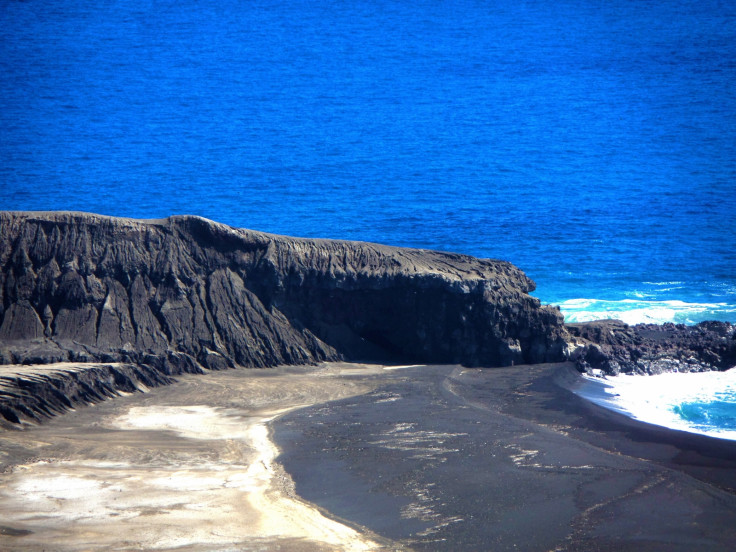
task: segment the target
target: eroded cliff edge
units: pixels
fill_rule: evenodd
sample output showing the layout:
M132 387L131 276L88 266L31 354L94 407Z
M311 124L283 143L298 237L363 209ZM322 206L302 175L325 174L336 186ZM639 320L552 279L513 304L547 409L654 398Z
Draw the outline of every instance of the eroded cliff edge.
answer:
M454 254L354 242L290 238L233 228L194 216L178 216L163 220L133 220L78 213L34 213L0 212L0 363L15 364L62 362L122 362L152 365L166 374L237 366L260 367L341 359L354 360L425 362L493 366L561 360L565 354L565 333L561 313L530 296L535 284L511 263Z
M571 360L583 371L656 373L661 371L726 369L736 365L736 327L714 321L694 326L629 326L613 320L564 325L560 312L530 296L535 284L511 263L453 254L356 242L291 238L238 229L189 215L160 220L130 220L89 214L0 212L0 366L0 419L0 427L24 419L40 420L79 404L171 382L171 375L240 366L259 367L337 360L463 364L467 366L491 366ZM26 365L46 365L41 370Z

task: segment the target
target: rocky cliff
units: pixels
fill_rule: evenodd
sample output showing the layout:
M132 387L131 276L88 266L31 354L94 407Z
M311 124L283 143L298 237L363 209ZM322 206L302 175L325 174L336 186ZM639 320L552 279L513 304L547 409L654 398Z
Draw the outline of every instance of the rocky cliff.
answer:
M104 399L168 384L175 380L151 366L119 363L111 364L85 363L76 365L72 363L56 363L36 366L0 366L0 429L16 428L24 420L39 422L72 409L79 405L100 402Z
M652 374L675 371L691 372L695 371L724 370L736 366L736 327L728 323L715 321L705 322L692 326L669 324L642 324L631 326L617 320L602 320L587 323L567 325L570 345L568 352L570 359L575 361L581 371L599 370L607 374L629 373Z
M0 363L119 362L149 365L166 374L239 366L261 367L339 359L377 361L424 362L493 366L560 360L564 357L566 335L559 311L528 295L535 284L512 264L454 254L342 241L298 239L236 229L194 216L142 221L76 213L34 213L0 212Z

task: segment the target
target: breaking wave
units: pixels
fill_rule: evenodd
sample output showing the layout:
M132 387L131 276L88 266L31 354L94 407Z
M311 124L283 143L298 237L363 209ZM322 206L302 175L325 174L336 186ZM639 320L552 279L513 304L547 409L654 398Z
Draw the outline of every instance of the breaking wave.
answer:
M632 418L660 426L736 441L736 368L723 372L681 373L668 373L648 376L636 375L607 376L603 378L584 376L581 384L574 390L576 394L604 407L624 414Z
M628 324L651 323L661 324L669 322L687 324L695 324L708 320L718 320L730 322L736 322L736 305L727 302L709 303L686 302L678 300L653 300L633 299L611 300L578 298L560 302L559 306L567 322L584 322L603 319L618 319Z

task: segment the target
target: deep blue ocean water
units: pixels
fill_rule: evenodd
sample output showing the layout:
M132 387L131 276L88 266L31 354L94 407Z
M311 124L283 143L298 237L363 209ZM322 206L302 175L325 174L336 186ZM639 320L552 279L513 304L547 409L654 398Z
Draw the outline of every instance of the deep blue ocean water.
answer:
M614 316L630 321L674 321L691 323L710 318L736 321L736 3L710 0L415 1L333 2L204 0L200 1L7 1L0 3L0 208L26 210L68 209L144 218L190 213L236 226L289 235L353 239L454 251L513 261L537 282L539 299L561 305L570 320Z

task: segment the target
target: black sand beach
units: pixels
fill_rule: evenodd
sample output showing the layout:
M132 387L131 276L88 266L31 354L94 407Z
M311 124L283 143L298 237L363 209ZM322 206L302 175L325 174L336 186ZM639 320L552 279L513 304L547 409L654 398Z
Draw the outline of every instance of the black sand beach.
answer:
M275 422L275 439L284 452L278 459L294 477L298 494L340 517L365 526L415 550L732 550L736 539L736 443L665 430L630 420L588 403L567 389L577 376L570 365L555 364L484 370L436 366L408 368L378 376L378 386L371 393L293 412Z
M279 550L289 552L321 550L529 550L645 550L732 550L736 535L736 443L647 426L589 404L568 390L578 376L571 364L551 364L492 369L469 369L456 366L402 367L328 362L317 367L227 371L181 377L179 383L77 409L40 425L0 432L0 549L13 551L139 549L202 551L229 550Z

